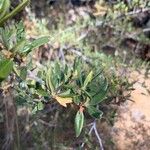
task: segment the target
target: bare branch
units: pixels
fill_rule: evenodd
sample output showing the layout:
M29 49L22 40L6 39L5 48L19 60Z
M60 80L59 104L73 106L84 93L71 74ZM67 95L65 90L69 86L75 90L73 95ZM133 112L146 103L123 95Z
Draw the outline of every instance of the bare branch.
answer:
M97 138L99 142L100 148L102 150L104 150L102 143L102 141L97 130L96 126L96 122L95 121L93 127L94 125L94 131Z
M88 63L91 63L91 59L82 54L80 51L73 49L70 50L70 51L79 56L85 61Z
M146 28L142 30L144 31L142 32L149 32L150 30L150 28Z
M150 8L144 8L142 9L143 8L129 12L125 14L121 14L116 17L116 19L122 18L123 17L135 15L141 13L145 12L150 11Z
M99 146L100 146L100 150L104 150L104 148L102 142L102 141L99 134L97 130L96 123L96 119L94 122L90 124L91 127L89 133L90 136L92 132L94 129L94 132L98 140ZM86 143L82 143L81 147L83 148L85 144Z

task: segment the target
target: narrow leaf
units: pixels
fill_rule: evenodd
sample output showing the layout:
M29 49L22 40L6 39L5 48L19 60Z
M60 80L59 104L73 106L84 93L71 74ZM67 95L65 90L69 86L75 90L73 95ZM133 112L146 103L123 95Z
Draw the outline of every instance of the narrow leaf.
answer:
M35 40L31 43L33 49L43 45L47 43L49 41L49 37L47 36L43 37L42 37Z
M44 36L46 37L42 37L35 40L25 46L24 48L21 52L23 53L21 54L26 54L30 53L33 49L37 48L47 43L48 43L49 39L48 40L48 36Z
M13 68L13 62L11 60L5 59L6 60L1 60L0 63L0 79L2 79L2 80L6 78L11 72Z
M89 82L91 82L93 75L93 71L91 71L86 78L84 82L83 90L84 89L85 89Z
M22 67L20 71L20 78L23 80L25 80L27 76L27 67Z
M48 40L48 36L44 36L46 37L42 37L35 40L31 42L30 47L32 48L29 50L32 50L41 46L47 43L48 43L49 39Z
M51 92L53 95L54 91L54 86L52 82L52 76L51 69L48 69L47 73L46 74L46 84L48 88Z
M6 14L10 6L10 0L3 0L1 7L0 19L2 19Z
M80 134L82 130L84 123L84 116L83 112L78 111L75 117L75 128L76 136L77 138Z
M69 88L69 90L59 93L58 96L66 98L66 97L70 97L71 93L70 95L71 90Z
M104 82L100 87L98 91L94 96L93 94L91 101L90 100L90 105L96 105L104 100L107 94L108 84L106 79Z
M27 6L30 0L22 0L22 2L10 12L9 13L5 13L5 15L1 18L0 19L0 26L2 26L8 19L13 17L14 16L19 12L26 6ZM5 9L6 9L10 7L10 0L4 0L7 1L7 8L6 7L5 5Z
M96 108L92 106L88 106L87 108L89 115L90 115L95 118L101 118L103 114L103 112Z

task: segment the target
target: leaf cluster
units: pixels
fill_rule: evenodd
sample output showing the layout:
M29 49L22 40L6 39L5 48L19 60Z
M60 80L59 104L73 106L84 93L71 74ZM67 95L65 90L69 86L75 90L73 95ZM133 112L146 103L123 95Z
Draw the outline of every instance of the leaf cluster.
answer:
M0 61L0 77L1 79L5 79L11 72L13 68L18 76L18 72L16 69L16 65L19 65L26 57L32 50L48 42L49 41L48 37L43 37L30 41L26 38L25 30L22 21L15 26L11 27L5 26L7 27L1 27L0 30L0 41L1 45L0 54L1 54ZM18 69L21 70L21 68ZM4 72L5 69L5 74Z
M78 109L77 112L75 119L75 126L76 136L79 136L81 132L83 126L84 118L84 111L88 112L92 117L97 118L101 118L102 114L102 112L97 108L98 104L102 102L106 97L107 92L108 88L108 83L106 79L103 75L102 72L96 72L92 71L92 69L87 70L80 58L76 58L72 66L62 65L58 62L55 62L54 65L49 66L45 69L44 70L43 76L43 80L45 80L45 85L48 93L50 93L52 99L57 101L61 106L67 107L67 104L76 105Z
M80 134L84 125L84 116L85 112L90 113L88 114L94 118L101 118L102 114L102 111L98 109L98 106L106 97L108 89L108 84L107 80L104 76L101 71L96 71L89 67L86 67L83 61L79 58L75 59L72 65L65 65L58 61L56 61L50 65L47 65L44 69L39 71L36 77L43 82L36 81L33 79L28 80L28 72L30 70L27 64L24 60L32 50L48 42L50 38L46 37L42 37L31 41L26 38L25 30L22 22L12 27L3 26L7 19L13 16L25 7L30 0L24 0L11 12L9 12L10 4L10 0L2 0L0 3L0 27L0 55L0 83L7 82L5 79L12 74L16 76L16 80L13 81L15 85L17 85L23 93L36 99L37 99L37 105L35 105L32 111L34 113L44 108L43 102L38 99L50 99L48 100L56 101L65 108L69 104L77 108L77 112L75 118L75 130L77 138Z
M31 0L22 0L19 5L10 12L9 9L10 11L11 4L10 0L1 0L0 3L0 26L3 26L6 21L11 18L17 14L22 10L24 9L24 7L28 5L30 1Z

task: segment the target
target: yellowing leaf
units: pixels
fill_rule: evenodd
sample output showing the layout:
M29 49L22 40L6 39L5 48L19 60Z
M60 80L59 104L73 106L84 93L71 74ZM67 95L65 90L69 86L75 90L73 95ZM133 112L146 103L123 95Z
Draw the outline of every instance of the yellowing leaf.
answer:
M96 3L95 5L96 11L94 14L94 16L96 16L101 15L101 16L105 15L108 9L107 7L101 5Z
M63 98L58 96L54 96L54 99L56 99L60 105L65 106L63 107L67 107L67 104L72 103L72 98Z
M13 55L10 51L4 50L2 50L3 55L7 58L11 58L12 54Z
M106 11L102 11L94 13L94 16L104 16L106 13Z

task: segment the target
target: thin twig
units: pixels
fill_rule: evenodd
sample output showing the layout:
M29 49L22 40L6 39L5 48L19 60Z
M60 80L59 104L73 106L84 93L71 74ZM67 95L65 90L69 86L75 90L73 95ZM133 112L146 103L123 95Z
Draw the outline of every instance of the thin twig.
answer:
M56 123L51 123L51 124L41 119L37 120L44 125L45 125L51 128L52 127L56 127Z
M116 17L116 19L123 18L121 17L131 16L136 14L143 13L149 11L150 11L150 8L142 8L135 11L132 11L125 14L121 14Z
M79 56L85 61L88 63L91 63L91 59L82 54L80 51L74 49L70 49L70 51Z
M91 134L94 129L94 132L98 140L100 148L100 150L104 150L104 148L102 142L102 141L99 134L97 130L96 123L96 121L95 121L89 125L91 126L90 130L88 134L91 135ZM85 144L86 143L82 143L81 148L83 148Z
M64 65L66 62L65 61L64 48L62 46L59 50L61 59L62 59Z
M96 126L96 122L95 121L93 127L94 125L94 131L97 138L99 142L100 148L102 150L104 150L102 143L102 141L97 130Z
M150 30L150 28L146 28L142 30L144 31L142 32L149 32Z
M89 32L88 31L84 33L77 39L77 42L82 41L86 36L87 38L87 36Z

